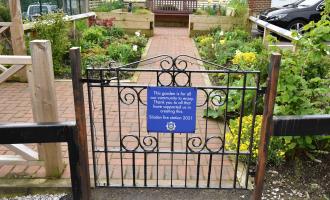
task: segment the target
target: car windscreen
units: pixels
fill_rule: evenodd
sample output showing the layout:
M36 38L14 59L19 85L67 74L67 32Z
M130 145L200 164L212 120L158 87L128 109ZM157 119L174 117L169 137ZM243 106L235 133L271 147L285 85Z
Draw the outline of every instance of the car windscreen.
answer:
M55 5L51 5L51 11L57 11L58 9L59 8Z
M36 5L37 6L31 6L29 12L30 15L33 15L40 14L40 6ZM48 10L46 6L42 6L42 13L48 13Z
M309 7L314 5L318 3L319 2L321 1L319 0L306 0L301 2L297 5L303 7Z

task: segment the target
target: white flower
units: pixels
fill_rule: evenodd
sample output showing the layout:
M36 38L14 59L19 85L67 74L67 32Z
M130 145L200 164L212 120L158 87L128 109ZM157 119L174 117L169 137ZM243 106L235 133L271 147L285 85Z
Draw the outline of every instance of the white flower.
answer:
M137 37L140 37L141 33L138 31L136 31L135 34Z
M240 50L236 50L235 53L236 55L242 53Z
M326 51L327 55L330 55L330 52L328 51Z
M216 46L212 43L211 46L213 48Z
M137 51L138 50L138 46L137 45L133 45L133 51Z
M220 33L220 36L223 36L224 34L224 32L222 30Z

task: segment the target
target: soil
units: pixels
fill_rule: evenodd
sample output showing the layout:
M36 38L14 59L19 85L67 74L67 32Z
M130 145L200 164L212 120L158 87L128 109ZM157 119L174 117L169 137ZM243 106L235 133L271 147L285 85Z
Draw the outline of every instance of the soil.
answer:
M318 157L322 162L316 162L311 160L307 158L300 160L296 160L288 162L280 166L276 167L268 167L266 174L266 178L263 195L263 199L285 199L301 199L324 200L330 200L330 154L327 155L319 156Z

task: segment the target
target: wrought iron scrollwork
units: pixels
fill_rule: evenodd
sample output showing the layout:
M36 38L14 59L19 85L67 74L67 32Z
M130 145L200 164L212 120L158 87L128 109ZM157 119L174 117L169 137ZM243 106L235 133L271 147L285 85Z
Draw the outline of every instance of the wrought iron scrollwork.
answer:
M207 138L204 142L203 139L200 137L196 136L189 138L186 142L187 148L189 151L190 152L196 152L194 153L205 151L205 150L209 152L210 153L218 153L224 148L224 144L223 139L219 136L215 136ZM215 146L211 146L215 144L218 144Z
M139 136L133 135L124 135L121 140L121 144L122 148L128 152L133 152L138 150L139 148L146 152L155 152L158 146L158 141L156 137L148 135L143 137L139 138Z

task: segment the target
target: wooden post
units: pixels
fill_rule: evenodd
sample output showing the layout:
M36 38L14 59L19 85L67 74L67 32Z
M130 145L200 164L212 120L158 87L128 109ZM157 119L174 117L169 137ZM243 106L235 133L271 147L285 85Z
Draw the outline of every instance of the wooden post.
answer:
M259 145L258 154L257 170L255 180L255 189L253 195L253 200L260 200L262 196L262 193L264 181L265 170L267 158L267 149L269 141L271 129L271 125L273 116L273 112L275 103L276 93L280 67L281 55L277 53L273 53L271 56L269 74L267 80L267 88L264 101L264 106L262 124L260 136L260 141Z
M81 178L81 181L78 188L81 188L82 190L75 194L79 195L80 192L80 196L79 199L77 195L74 199L90 200L90 188L89 165L88 152L87 135L86 126L85 107L84 100L83 85L81 81L81 61L80 48L76 47L70 49L71 68L72 74L72 84L73 90L75 111L76 121L78 132L74 136L74 141L76 142L75 146L78 146L79 152L79 159L77 163L79 166L79 171L78 173Z
M56 94L54 82L54 78L53 65L50 41L42 40L35 40L30 43L30 47L32 60L32 67L33 68L29 67L28 72L28 78L29 86L31 90L32 97L32 105L33 115L34 121L38 123L45 122L58 122L57 103L56 98ZM38 146L39 154L39 159L43 160L45 161L46 177L59 177L63 171L64 165L62 158L61 146L60 143L49 143L47 144L42 144Z
M267 49L268 47L268 43L267 38L270 33L269 28L268 30L265 26L264 28L263 37L263 43L266 47Z
M24 38L24 33L22 17L21 9L20 0L9 0L9 5L11 17L11 21L12 21L10 28L11 36L11 41L14 55L27 55L27 53ZM26 67L24 67L16 73L18 80L22 82L26 82L27 80Z

